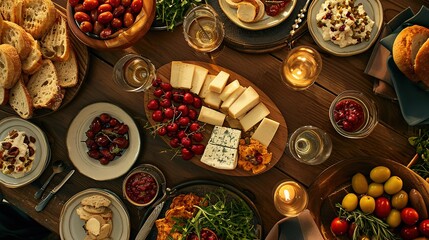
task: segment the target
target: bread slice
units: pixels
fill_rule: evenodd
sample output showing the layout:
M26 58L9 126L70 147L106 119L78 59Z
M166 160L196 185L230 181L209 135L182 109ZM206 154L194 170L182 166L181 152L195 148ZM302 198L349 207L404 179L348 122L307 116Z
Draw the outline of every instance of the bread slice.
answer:
M18 53L15 48L11 45L7 44L1 44L0 47L0 87L8 89L12 88L18 80L21 74L21 62Z
M25 30L32 35L35 39L39 39L51 28L55 21L56 17L56 10L55 6L51 0L24 0L22 9L23 19L22 25Z
M33 74L37 71L39 70L42 65L42 55L38 42L33 38L31 34L27 33L28 37L31 39L32 43L31 47L32 49L27 58L22 61L22 71L26 74L32 75Z
M428 38L425 43L421 46L415 58L415 63L414 67L417 78L427 87L425 88L429 88L429 38Z
M78 66L76 56L74 51L71 47L70 55L67 61L62 62L58 61L53 62L56 69L59 80L59 85L64 88L71 87L75 86L78 82Z
M9 102L10 105L14 111L18 113L18 115L25 119L27 119L31 117L33 113L33 106L31 97L22 79L23 78L21 78L10 91Z
M238 8L238 4L242 1L240 0L226 0L226 4L227 3L229 7L236 9Z
M96 208L103 207L108 207L111 203L111 201L107 198L101 195L92 195L90 196L85 198L81 200L81 204L91 206Z
M27 85L30 95L33 100L33 106L36 108L49 108L53 110L57 109L61 103L63 96L61 89L59 85L56 70L51 60L45 59L42 64L41 68L33 75L31 76Z
M265 13L265 7L264 3L260 0L253 0L257 3L258 7L257 15L256 15L254 20L252 21L255 22L259 21L264 17Z
M58 14L55 22L48 32L43 36L40 42L41 46L41 50L44 57L50 59L54 61L64 61L68 60L71 48L71 44L68 35L68 31L66 19L59 14Z
M0 3L0 15L2 15L3 16L5 20L20 24L22 23L22 10L23 0L1 0Z
M0 105L6 105L9 101L9 91L11 90L7 89L6 89L2 87L0 87Z
M245 1L238 3L237 16L240 21L242 21L248 23L253 22L257 14L257 7L253 4L249 2Z
M3 26L1 42L4 43L9 44L15 47L18 52L20 59L22 60L26 59L29 54L32 50L31 46L32 42L25 30L20 26L15 23L8 21L3 21Z
M416 55L421 47L427 40L429 37L429 29L418 25L413 25L405 28L399 33L394 42L392 52L393 59L397 66L405 76L409 79L414 82L418 82L419 80L418 76L416 75L414 67Z

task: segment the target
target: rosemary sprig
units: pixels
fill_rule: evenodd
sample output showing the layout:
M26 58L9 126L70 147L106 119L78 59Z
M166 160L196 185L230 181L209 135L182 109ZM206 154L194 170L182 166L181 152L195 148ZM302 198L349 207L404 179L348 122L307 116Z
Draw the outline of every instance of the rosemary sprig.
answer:
M353 211L349 212L342 208L341 204L337 202L336 206L339 210L338 211L339 217L343 218L350 222L353 222L357 225L353 233L353 240L357 240L360 236L367 235L365 236L375 237L375 239L392 240L397 240L401 238L389 230L389 225L380 219L375 216L371 214L365 213L357 209Z

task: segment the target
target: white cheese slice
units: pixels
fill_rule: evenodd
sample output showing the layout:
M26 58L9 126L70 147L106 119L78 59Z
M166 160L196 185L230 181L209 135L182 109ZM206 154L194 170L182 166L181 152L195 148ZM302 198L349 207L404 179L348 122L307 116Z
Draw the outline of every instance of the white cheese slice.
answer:
M224 112L228 112L229 107L237 100L240 95L244 92L246 88L242 86L238 86L240 87L226 99L221 105L221 110Z
M209 144L219 145L222 146L237 149L239 144L239 142L241 135L241 130L234 129L232 128L219 126L215 126L212 132L211 136L209 140Z
M247 113L244 117L240 119L240 123L243 130L244 131L246 132L263 119L270 114L270 112L268 108L261 102L260 103Z
M220 95L220 99L223 101L224 101L236 90L240 87L240 84L238 80L234 80L234 81L225 86L225 87L221 93Z
M179 61L172 61L171 66L170 84L171 84L173 88L178 88L178 84L180 76L181 69L183 65L183 63Z
M192 85L193 78L194 74L195 66L194 64L183 63L182 67L180 69L179 77L177 85L177 88L187 89L191 89Z
M198 117L198 121L204 122L213 125L218 126L222 126L226 115L218 111L211 109L207 107L203 106L200 111L200 113Z
M209 87L210 83L213 81L216 76L217 75L209 75L211 74L207 75L203 85L200 91L199 95L201 98L205 98L207 94L208 93L210 92Z
M214 80L210 83L209 88L209 90L217 93L221 93L226 85L227 82L229 78L230 74L227 73L223 71L220 71L216 76Z
M205 96L204 101L203 99L204 103L205 103L212 108L217 109L219 109L220 105L222 100L220 98L220 94L218 93L213 92L209 91Z
M238 98L230 107L228 110L228 113L231 117L236 118L244 114L255 106L259 103L259 96L257 92L250 86L238 97Z
M197 94L197 96L200 92L205 80L208 73L208 69L205 68L197 65L195 67L192 83L192 86L190 90L191 92Z
M201 162L218 169L231 170L235 169L237 165L238 157L237 149L235 148L230 148L222 146L211 144L207 144L203 155L201 158Z
M251 137L252 138L259 141L262 144L267 147L268 147L274 136L279 126L279 123L273 120L266 118L264 118L254 133Z

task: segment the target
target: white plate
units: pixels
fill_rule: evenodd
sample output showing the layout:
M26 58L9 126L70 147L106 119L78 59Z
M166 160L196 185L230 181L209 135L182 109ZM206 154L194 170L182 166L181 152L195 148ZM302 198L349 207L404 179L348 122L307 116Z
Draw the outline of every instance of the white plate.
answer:
M112 227L111 239L118 240L128 240L130 233L130 224L129 213L121 200L113 193L107 190L92 188L80 192L71 197L64 205L61 212L59 227L61 239L70 240L83 240L86 234L83 228L85 222L79 218L75 210L80 207L80 203L83 198L96 194L103 195L111 200L111 204L109 207L112 211L113 218L112 219Z
M81 110L73 120L68 130L66 143L70 159L78 171L82 173L82 174L95 180L101 181L114 179L123 175L130 169L137 159L140 148L140 138L138 129L133 119L123 110L117 106L109 103L100 102L89 105ZM116 158L106 165L102 165L96 160L87 156L87 148L85 142L86 138L87 138L85 134L94 118L103 113L106 113L116 118L121 122L128 125L129 129L129 146L124 152L122 156Z
M33 136L36 140L35 145L36 149L35 154L36 154L35 159L33 163L32 169L24 176L20 178L14 178L4 174L0 173L0 182L9 188L15 188L23 186L30 183L39 177L43 172L48 164L50 160L50 148L46 136L42 130L38 127L30 122L17 117L10 117L0 120L0 139L2 140L8 135L10 131L15 130L23 131L29 136Z
M358 54L363 52L367 50L376 42L382 26L383 22L383 11L381 3L377 0L356 0L355 5L356 6L360 3L362 3L366 12L370 18L374 21L374 25L371 34L370 41L352 45L342 48L330 41L324 41L322 34L322 29L317 26L316 16L318 13L322 4L326 0L313 0L309 8L307 22L309 31L317 45L327 52L328 52L336 56L350 56Z
M236 14L237 10L229 6L226 0L219 0L219 4L222 10L229 19L233 22L240 27L250 30L261 30L273 27L279 24L288 18L292 12L296 4L296 0L291 0L282 12L276 16L272 17L264 13L264 17L260 21L252 23L246 23L239 20Z

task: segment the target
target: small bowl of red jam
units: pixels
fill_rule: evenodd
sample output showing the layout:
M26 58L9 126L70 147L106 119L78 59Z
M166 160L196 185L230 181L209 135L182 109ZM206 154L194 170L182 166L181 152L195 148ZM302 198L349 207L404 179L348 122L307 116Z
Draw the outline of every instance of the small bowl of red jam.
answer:
M356 139L367 137L374 129L378 122L378 114L376 105L373 101L360 92L352 90L347 90L338 95L331 104L329 112L330 121L337 132L344 137Z
M122 188L124 197L131 203L136 206L141 207L145 207L149 205L154 202L158 195L161 190L160 181L165 181L161 171L157 168L151 165L147 164L143 164L130 171L124 179Z

